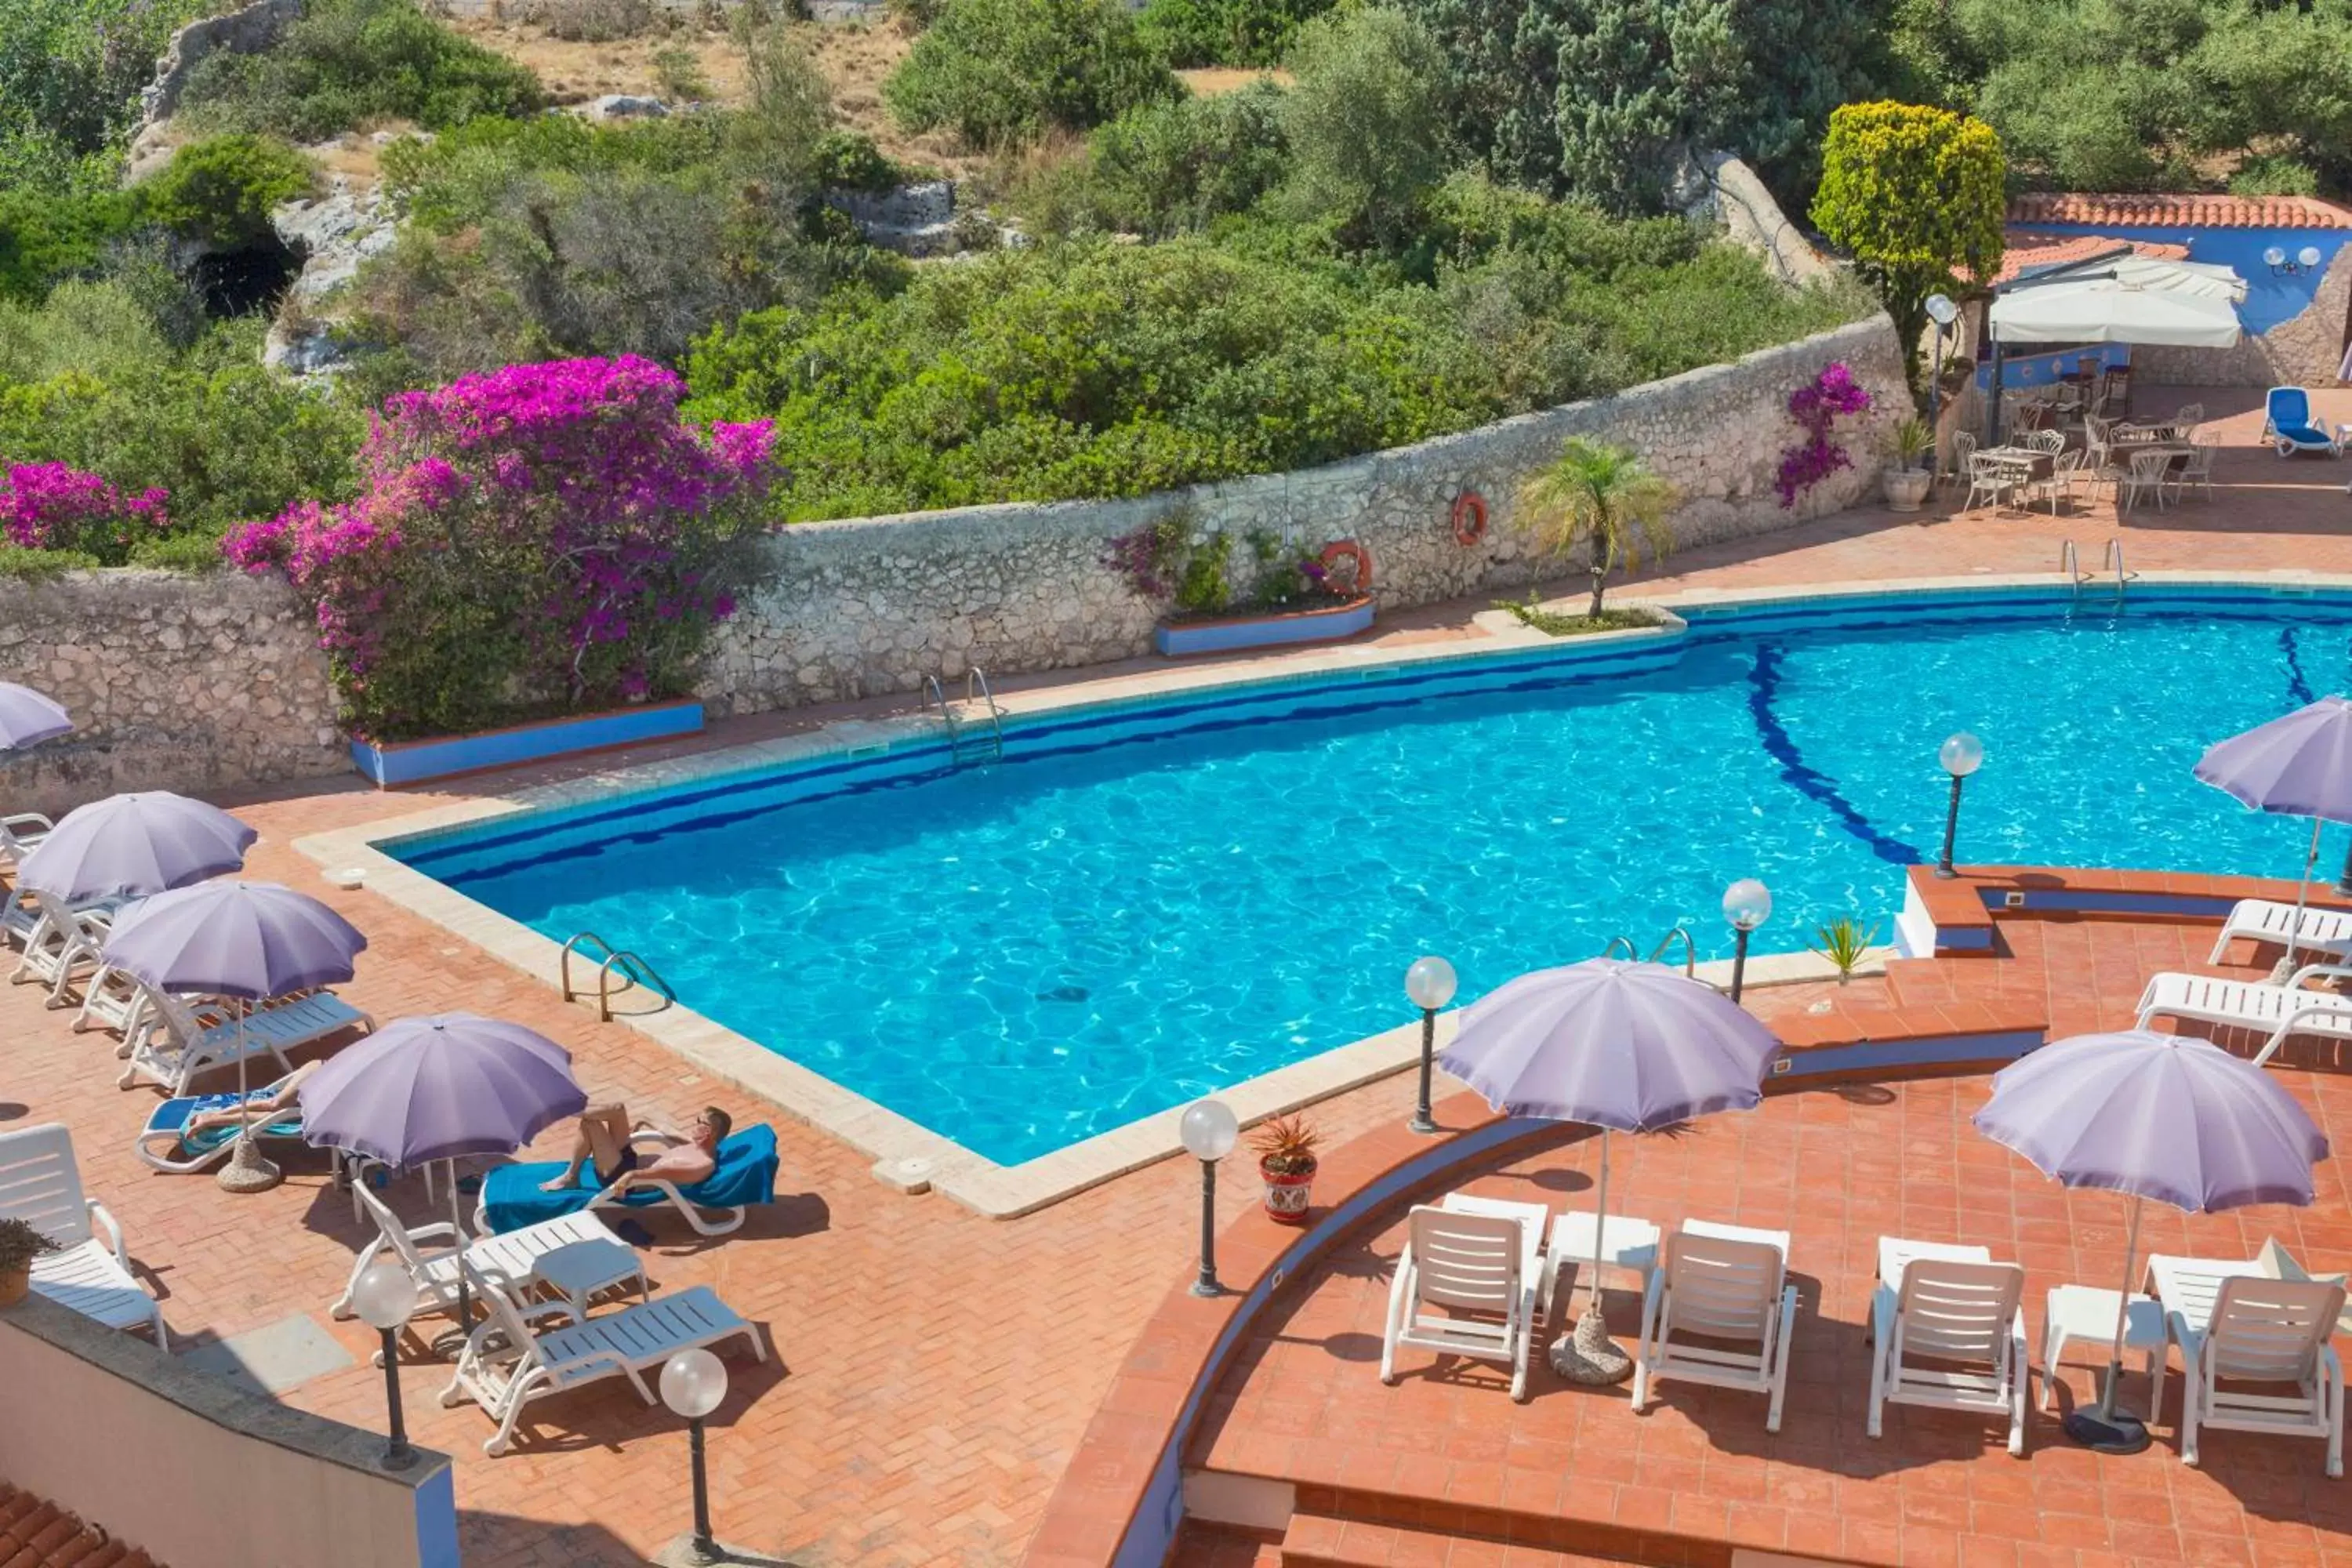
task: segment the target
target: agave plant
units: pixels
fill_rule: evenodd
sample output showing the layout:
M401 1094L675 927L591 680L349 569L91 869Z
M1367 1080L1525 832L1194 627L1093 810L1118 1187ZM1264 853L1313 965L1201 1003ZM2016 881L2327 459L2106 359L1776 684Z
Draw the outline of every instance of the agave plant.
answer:
M1271 1119L1251 1132L1250 1148L1260 1159L1262 1169L1271 1173L1297 1175L1312 1172L1317 1167L1317 1151L1321 1142L1321 1133L1301 1115L1294 1113Z
M1842 984L1849 981L1876 938L1879 929L1875 924L1866 929L1853 916L1842 916L1818 928L1817 933L1822 945L1809 949L1833 963Z

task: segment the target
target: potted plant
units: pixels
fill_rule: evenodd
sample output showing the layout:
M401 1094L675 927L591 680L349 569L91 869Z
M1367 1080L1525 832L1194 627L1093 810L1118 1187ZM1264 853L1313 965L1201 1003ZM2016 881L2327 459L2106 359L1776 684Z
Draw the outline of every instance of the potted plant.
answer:
M1366 630L1374 616L1370 554L1359 541L1332 540L1318 552L1300 552L1270 530L1254 529L1238 536L1202 527L1190 507L1181 505L1132 532L1107 540L1101 563L1125 579L1133 593L1166 606L1153 632L1154 647L1163 655L1182 656L1329 640ZM1237 558L1236 542L1246 547L1246 555Z
M1322 1140L1319 1131L1302 1116L1295 1113L1269 1120L1252 1133L1251 1149L1257 1154L1265 1186L1264 1200L1266 1215L1279 1224L1304 1224L1309 1206L1311 1184L1318 1164L1315 1152Z
M1934 450L1935 435L1924 421L1915 416L1901 421L1892 429L1886 444L1892 461L1883 471L1885 496L1890 510L1900 511L1918 511L1933 484L1932 464L1920 461Z
M1842 916L1817 930L1822 945L1810 949L1833 964L1841 985L1849 984L1877 934L1877 926L1865 928L1853 916Z
M57 1250L54 1243L22 1218L0 1218L0 1308L12 1306L22 1300L29 1289L29 1272L34 1258Z

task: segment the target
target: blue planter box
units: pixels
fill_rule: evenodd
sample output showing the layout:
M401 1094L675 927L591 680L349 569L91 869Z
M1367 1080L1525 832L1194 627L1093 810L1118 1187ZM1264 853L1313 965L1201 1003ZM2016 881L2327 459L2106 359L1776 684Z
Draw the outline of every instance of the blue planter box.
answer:
M1263 616L1160 624L1154 629L1154 647L1160 654L1175 657L1223 653L1259 647L1318 642L1350 637L1370 627L1374 617L1374 603L1368 597L1325 608Z
M698 732L704 727L703 708L698 702L683 700L524 725L458 737L375 744L353 738L350 747L355 769L381 788L388 788Z

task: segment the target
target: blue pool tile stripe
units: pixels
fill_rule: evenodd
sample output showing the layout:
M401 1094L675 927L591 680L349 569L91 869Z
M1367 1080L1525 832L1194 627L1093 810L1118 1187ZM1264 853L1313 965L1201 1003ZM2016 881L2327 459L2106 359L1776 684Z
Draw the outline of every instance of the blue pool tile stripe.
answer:
M2295 628L2289 626L2281 628L2279 643L2288 674L2290 694L2298 704L2307 705L2315 700L2315 695L2302 667L2300 658Z
M1834 780L1806 763L1772 706L1780 682L1781 648L1767 643L1757 647L1751 663L1748 703L1761 745L1779 766L1783 780L1794 789L1825 807L1851 835L1864 843L1881 859L1901 867L1922 863L1925 858L1916 847L1883 833L1843 796Z

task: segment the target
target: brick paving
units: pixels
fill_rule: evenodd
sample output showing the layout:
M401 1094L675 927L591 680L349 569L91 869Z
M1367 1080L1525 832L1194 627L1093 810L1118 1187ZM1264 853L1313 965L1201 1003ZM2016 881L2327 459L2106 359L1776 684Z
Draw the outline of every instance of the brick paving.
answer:
M846 1147L780 1117L783 1200L731 1239L705 1242L663 1216L651 1217L653 1269L665 1288L707 1283L771 1331L780 1357L766 1369L740 1361L712 1438L715 1503L722 1535L805 1565L993 1564L1016 1561L1131 1339L1189 1258L1198 1178L1182 1161L1143 1169L1019 1222L990 1223L938 1200L889 1194ZM124 1221L132 1254L162 1294L175 1346L195 1346L307 1310L323 1322L362 1236L320 1166L296 1160L286 1185L260 1197L229 1198L205 1179L152 1173L129 1152L153 1091L119 1091L106 1038L74 1035L30 986L0 991L0 1127L60 1119L74 1128L88 1185ZM476 1408L439 1409L436 1369L414 1344L403 1380L415 1436L455 1456L467 1561L484 1565L635 1562L678 1531L688 1516L683 1438L674 1420L620 1389L590 1389L541 1405L513 1453L492 1461L478 1453L490 1426ZM570 1047L592 1091L681 1119L711 1099L742 1120L769 1117L756 1102L700 1082L683 1063L371 893L331 890L289 846L296 837L398 811L348 780L329 780L228 803L263 833L248 872L314 891L357 922L373 941L347 994L382 1018L461 1005L531 1025ZM1987 513L1953 521L1849 513L1761 539L1685 553L1656 588L2051 569L2062 537L2098 542L2106 512L2077 518ZM2352 503L2339 487L2352 468L2314 458L2287 463L2242 447L2223 454L2215 501L2134 520L2126 532L2135 567L2352 568ZM289 1402L363 1426L381 1422L378 1380L362 1364L301 1385ZM707 737L638 755L719 745L912 704L889 699L719 724ZM1410 1085L1392 1079L1326 1101L1318 1115L1337 1141L1395 1117ZM1481 601L1397 616L1376 641L1465 636ZM2248 440L2258 419L2240 394L2195 393L2219 416L2240 399L2223 434ZM476 794L610 764L601 760L461 785ZM1235 1160L1222 1181L1227 1205L1251 1200L1253 1182ZM2326 418L2352 417L2352 392L2316 394ZM362 1363L368 1335L348 1322L331 1328ZM394 1194L413 1220L431 1217L411 1183ZM2168 410L2177 399L2144 388L2144 407ZM453 795L403 796L419 809ZM555 1153L561 1130L532 1152Z
M1213 1400L1192 1466L1297 1483L1302 1514L1276 1561L1358 1564L1488 1562L1485 1544L1450 1557L1442 1509L1675 1535L1861 1563L2108 1568L2116 1563L2352 1563L2352 1490L2324 1477L2320 1444L2233 1433L2213 1434L2196 1469L2178 1459L2179 1373L2150 1450L2125 1459L2095 1456L2063 1440L2054 1414L2030 1417L2027 1459L2008 1458L2000 1427L1958 1413L1890 1408L1883 1441L1864 1435L1869 1363L1863 1336L1880 1235L1984 1245L2026 1269L2029 1336L2038 1368L2042 1297L2063 1280L2109 1285L2121 1268L2123 1205L2113 1194L2063 1190L1969 1126L1990 1079L1969 1076L1825 1089L1771 1098L1756 1113L1704 1118L1678 1134L1616 1141L1610 1208L1670 1226L1688 1215L1792 1231L1790 1271L1802 1294L1782 1432L1764 1433L1762 1398L1665 1382L1650 1414L1633 1415L1626 1389L1578 1389L1538 1364L1527 1405L1513 1405L1502 1366L1404 1353L1394 1388L1376 1377L1386 1302L1407 1199L1320 1263L1283 1307L1265 1315ZM1895 1007L2033 995L2048 1005L2053 1035L2128 1025L2142 976L2153 967L2202 969L2212 927L2147 921L2003 921L2008 957L1896 962L1884 984ZM2141 1250L2248 1258L2271 1236L2316 1270L2352 1265L2345 1166L2323 1163L2313 1207L2269 1205L2197 1218L2149 1205ZM1581 1130L1563 1130L1559 1142L1446 1184L1559 1206L1591 1190L1596 1145ZM2292 1068L2276 1074L2342 1148L2352 1146L2352 1078ZM1264 1543L1244 1531L1188 1534L1179 1563L1215 1568ZM2095 1356L2076 1347L2063 1372L2059 1412L2091 1395ZM1629 1343L1638 1327L1638 1298L1610 1291L1611 1325ZM1809 1005L1801 987L1758 999L1768 1016ZM1402 1506L1425 1517L1364 1522L1358 1515ZM2132 1375L2126 1400L2145 1409L2146 1380Z

